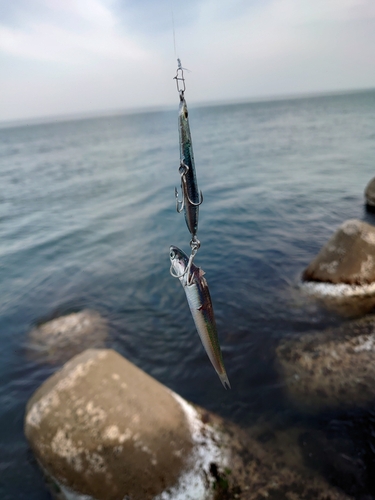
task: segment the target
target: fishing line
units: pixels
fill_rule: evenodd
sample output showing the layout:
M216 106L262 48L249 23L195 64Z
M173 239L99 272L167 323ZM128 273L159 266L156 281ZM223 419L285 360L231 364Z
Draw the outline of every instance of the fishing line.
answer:
M172 17L172 21L173 37L174 51L175 59L177 59L176 42L175 31L175 27L174 18L173 7L171 10Z

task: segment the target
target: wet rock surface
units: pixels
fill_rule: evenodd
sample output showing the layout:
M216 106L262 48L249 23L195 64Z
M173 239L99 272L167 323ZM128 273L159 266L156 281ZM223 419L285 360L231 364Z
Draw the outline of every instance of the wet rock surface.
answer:
M245 431L232 424L223 421L224 433L230 435L231 459L231 468L225 477L228 481L228 490L230 494L226 496L221 493L214 496L214 500L226 500L239 498L245 500L261 500L265 499L282 500L348 500L353 497L347 495L344 490L337 488L313 471L301 466L302 457L297 442L293 443L294 454L298 456L298 462L291 461L286 457L285 448L285 439L278 446L271 442L277 438L274 432L270 431L260 434L256 440L253 432Z
M312 419L305 415L295 416L291 418L287 416L274 417L271 421L260 421L248 429L248 433L260 443L269 456L273 457L274 463L282 463L287 468L296 472L306 479L306 485L311 486L311 479L317 476L324 479L328 484L336 488L349 498L360 500L375 500L375 415L373 409L360 410L353 408L340 414L322 413ZM290 498L304 498L291 494Z
M288 461L283 454L285 446L273 447L268 445L275 438L272 430L256 436L213 414L190 404L144 373L112 350L98 350L90 349L75 357L45 382L29 400L25 420L25 433L39 463L49 478L55 498L69 500L79 498L105 500L224 500L239 499L248 500L275 499L347 500L354 497L347 495L344 489L331 484L314 471L295 466L302 461L301 451L297 451L295 464Z
M306 430L299 435L299 442L305 464L312 470L318 471L330 484L334 484L352 497L359 500L371 500L375 498L375 416L374 407L363 410L353 408L333 418L323 414L315 424L315 428Z
M99 348L104 347L106 339L108 335L108 328L107 321L96 311L86 309L81 311L61 316L41 324L33 328L28 334L27 353L29 357L38 361L54 364L64 362L88 348Z
M359 220L354 219L344 222L303 273L302 279L306 281L323 282L335 284L360 285L367 285L375 282L375 227Z
M366 466L362 457L358 456L353 441L348 439L344 440L333 437L328 438L324 432L315 430L301 433L299 439L303 457L305 462L309 467L318 471L328 479L330 483L339 487L350 495L359 498L359 496L366 495L368 491L368 476Z
M348 321L341 326L323 331L310 333L297 338L293 338L282 340L276 350L279 371L284 381L284 387L289 397L296 405L304 410L315 412L326 409L350 407L354 405L362 406L372 403L375 399L375 316L370 316L354 321Z
M364 196L365 194L365 201L368 206L375 209L375 178L371 179L367 186L366 185Z

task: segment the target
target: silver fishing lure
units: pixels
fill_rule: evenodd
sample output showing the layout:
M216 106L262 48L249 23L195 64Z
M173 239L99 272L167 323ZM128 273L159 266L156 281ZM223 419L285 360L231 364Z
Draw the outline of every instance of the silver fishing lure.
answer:
M182 200L179 200L177 188L175 188L176 208L179 213L184 209L186 224L192 236L192 241L196 240L196 236L198 229L199 206L203 203L203 193L199 191L196 176L192 142L188 117L188 111L186 101L184 97L185 83L180 60L177 61L179 65L175 79L176 79L180 97L178 121L180 152L180 165L179 170L181 181ZM183 83L183 88L178 87L181 80Z
M171 245L170 250L171 272L173 277L178 277L184 289L193 318L197 330L207 354L222 383L225 388L231 388L226 372L223 361L222 354L218 339L217 330L212 303L206 279L205 280L203 270L192 263L184 252L177 247ZM190 272L186 272L189 265L190 267Z

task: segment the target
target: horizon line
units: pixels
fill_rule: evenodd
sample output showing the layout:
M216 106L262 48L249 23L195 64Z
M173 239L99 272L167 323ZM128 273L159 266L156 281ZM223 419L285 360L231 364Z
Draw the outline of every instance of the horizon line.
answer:
M122 109L111 109L53 115L44 115L36 117L32 117L15 119L0 121L0 129L12 128L26 126L40 125L52 123L62 123L66 122L108 117L132 115L147 113L171 111L175 109L176 106L169 104L144 107L138 107ZM276 94L264 96L206 101L189 101L189 108L198 108L242 104L248 104L260 102L273 102L291 100L297 100L307 98L313 98L327 96L344 95L362 93L375 91L375 87L365 87L363 88L306 92L302 92L287 94Z

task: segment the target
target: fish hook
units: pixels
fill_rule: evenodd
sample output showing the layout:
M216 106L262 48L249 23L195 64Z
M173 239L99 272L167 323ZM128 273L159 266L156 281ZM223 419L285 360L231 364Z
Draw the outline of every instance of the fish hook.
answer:
M191 285L192 281L193 273L190 272L192 264L198 250L199 250L200 246L200 242L196 237L196 235L194 235L190 243L191 249L191 253L186 270L188 274L187 279L187 285Z
M184 276L186 274L187 270L186 268L185 271L180 275L174 273L173 271L173 267L171 264L170 269L170 273L172 277L176 278L180 278Z
M175 188L175 195L176 205L176 209L178 213L181 213L184 207L184 198L182 194L182 201L178 199L178 191L176 187Z
M200 206L203 202L203 195L201 190L200 193L200 201L196 203L191 200L190 199L188 195L186 196L189 203L194 206Z
M182 188L182 200L181 202L178 198L178 191L176 187L175 188L176 209L178 213L181 213L185 205L185 200L184 191ZM188 172L189 168L182 160L180 163L179 171L181 178L181 187L186 185L185 177L187 172Z
M174 273L172 264L170 267L170 273L172 277L177 278L181 278L187 274L188 274L187 279L187 285L191 285L192 283L192 278L193 274L191 272L190 273L192 264L198 250L199 250L200 246L200 241L196 238L195 234L190 242L191 250L191 254L189 258L188 264L183 273L179 275L175 273Z
M175 188L176 208L178 213L181 213L184 207L185 203L185 197L190 204L190 205L195 206L200 206L203 202L203 195L201 190L200 193L200 202L193 202L188 195L186 179L186 175L189 170L189 166L182 161L180 163L179 171L181 178L182 195L183 199L182 201L178 200L178 193L177 188Z

